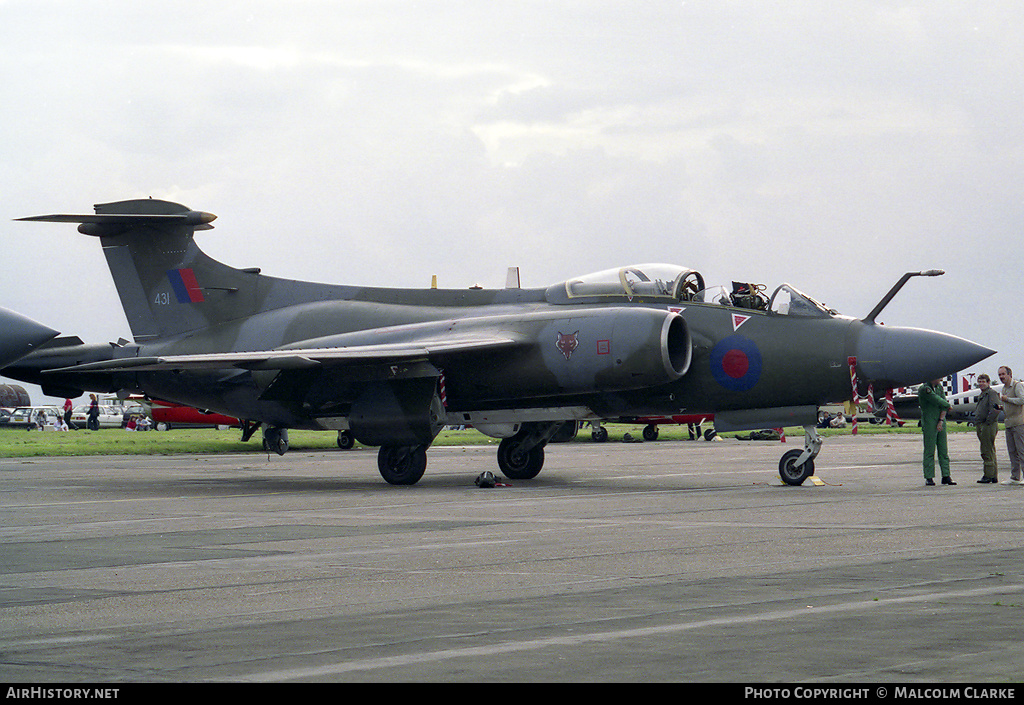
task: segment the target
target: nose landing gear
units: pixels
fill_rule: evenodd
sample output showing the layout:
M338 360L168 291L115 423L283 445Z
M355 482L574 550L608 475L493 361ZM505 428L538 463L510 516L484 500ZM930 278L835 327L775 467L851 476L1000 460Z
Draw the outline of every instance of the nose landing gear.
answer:
M780 476L783 482L790 485L800 485L809 477L814 474L814 459L821 449L822 441L814 425L804 426L804 450L793 449L782 455L779 465Z

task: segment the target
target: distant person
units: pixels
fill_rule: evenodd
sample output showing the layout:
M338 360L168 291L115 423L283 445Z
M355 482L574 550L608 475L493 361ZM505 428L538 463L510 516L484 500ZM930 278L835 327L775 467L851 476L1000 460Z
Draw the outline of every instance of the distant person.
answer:
M923 471L926 485L934 485L935 467L935 459L937 452L943 485L957 485L951 478L945 418L951 406L942 391L941 380L937 379L919 386L918 397L922 416L921 423L924 447L923 460Z
M998 470L995 443L998 430L999 402L999 395L990 385L990 377L983 373L977 377L977 382L980 393L975 411L973 413L973 419L980 446L981 456L983 463L983 477L977 481L981 484L994 483L998 482Z
M87 419L87 428L90 430L99 431L99 407L98 400L95 394L90 394L90 401Z
M46 418L46 414L41 408L37 413L35 417L35 426L38 430L43 431L47 423Z
M1024 468L1024 383L1012 378L1012 371L1009 367L1003 366L998 371L999 377L1004 386L1000 398L1003 403L1006 443L1011 467L1010 476L1003 484L1024 484L1022 480L1022 468Z
M69 429L79 430L72 420L72 416L73 406L70 398L66 398L63 407L63 413L64 425Z

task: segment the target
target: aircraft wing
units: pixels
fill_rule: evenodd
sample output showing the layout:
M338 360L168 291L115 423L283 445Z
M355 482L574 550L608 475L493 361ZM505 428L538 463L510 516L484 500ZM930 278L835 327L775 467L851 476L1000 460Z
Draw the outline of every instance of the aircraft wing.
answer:
M508 336L493 336L438 340L424 340L406 343L374 344L327 348L295 348L255 351L156 356L117 359L48 370L49 373L90 372L119 372L221 369L232 368L250 370L283 370L306 369L336 365L396 362L430 358L437 356L514 347L523 342Z

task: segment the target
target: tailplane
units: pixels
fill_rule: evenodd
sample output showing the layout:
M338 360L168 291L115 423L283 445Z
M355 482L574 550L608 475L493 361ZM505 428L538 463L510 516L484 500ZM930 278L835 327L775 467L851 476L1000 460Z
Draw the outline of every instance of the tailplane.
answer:
M213 214L191 210L181 204L151 199L142 199L95 205L95 215L46 215L19 219L27 221L79 223L79 231L99 238L126 316L136 342L182 334L252 314L258 306L259 270L239 270L215 261L200 250L193 240L194 231L212 229Z

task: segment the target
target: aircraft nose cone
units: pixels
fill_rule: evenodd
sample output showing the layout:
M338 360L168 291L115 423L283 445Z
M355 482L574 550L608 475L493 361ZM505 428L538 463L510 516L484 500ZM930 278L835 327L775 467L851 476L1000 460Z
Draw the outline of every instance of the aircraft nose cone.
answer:
M859 332L853 348L857 357L859 376L888 388L911 385L941 378L964 369L996 353L996 351L960 337L929 330L866 324Z
M41 324L25 316L5 308L0 308L0 369L14 361L28 354L41 344L57 336L59 332Z

